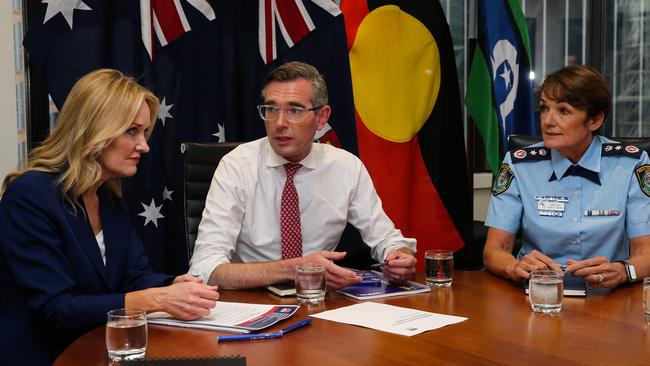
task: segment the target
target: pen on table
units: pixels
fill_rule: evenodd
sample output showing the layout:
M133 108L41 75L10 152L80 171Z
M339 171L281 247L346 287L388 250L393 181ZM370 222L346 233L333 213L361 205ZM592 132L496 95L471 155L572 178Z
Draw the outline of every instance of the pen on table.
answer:
M310 324L312 320L311 318L307 318L285 328L280 331L280 333L285 334L299 328L304 326Z
M270 333L248 334L230 335L217 336L218 342L229 341L252 340L267 339L280 338L284 337L282 331L278 332Z
M253 340L266 339L282 338L284 334L288 333L294 330L309 324L310 324L313 319L309 318L298 322L283 329L278 332L270 333L247 334L231 335L218 336L217 338L219 342L228 341Z

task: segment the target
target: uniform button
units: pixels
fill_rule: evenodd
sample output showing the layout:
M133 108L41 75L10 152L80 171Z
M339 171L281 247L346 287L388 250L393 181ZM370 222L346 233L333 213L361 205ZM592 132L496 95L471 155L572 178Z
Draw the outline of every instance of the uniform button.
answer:
M579 191L575 191L574 194L574 195L578 196L576 195L579 195Z

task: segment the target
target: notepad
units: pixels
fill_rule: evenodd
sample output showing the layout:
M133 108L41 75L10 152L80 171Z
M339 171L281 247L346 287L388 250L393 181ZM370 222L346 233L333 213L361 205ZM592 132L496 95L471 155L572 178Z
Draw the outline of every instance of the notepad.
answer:
M285 297L288 296L294 296L296 295L296 291L294 283L278 283L280 284L275 284L267 286L265 288L270 291L279 296Z
M584 277L578 276L573 276L569 274L565 274L563 277L563 295L570 297L579 297L586 296L586 283ZM527 294L529 293L528 282L527 280L524 284L525 292Z

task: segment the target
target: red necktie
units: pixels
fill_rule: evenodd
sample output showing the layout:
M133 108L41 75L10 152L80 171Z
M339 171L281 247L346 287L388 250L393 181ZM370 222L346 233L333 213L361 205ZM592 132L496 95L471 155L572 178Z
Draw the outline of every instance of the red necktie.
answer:
M293 181L293 178L296 172L301 166L301 164L295 163L288 163L283 165L287 176L281 199L281 210L280 215L281 223L282 259L302 257L302 241L299 206L299 200L296 188Z

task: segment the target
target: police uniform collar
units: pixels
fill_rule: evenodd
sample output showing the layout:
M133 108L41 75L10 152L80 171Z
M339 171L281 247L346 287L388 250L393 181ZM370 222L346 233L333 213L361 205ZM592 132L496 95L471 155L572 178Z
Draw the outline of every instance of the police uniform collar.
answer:
M269 167L278 167L290 162L284 158L279 155L275 153L267 139L266 145L266 165ZM309 154L302 160L298 162L304 167L310 169L315 169L316 165L316 157L318 148L317 143L313 143L312 148Z
M591 144L578 163L574 165L569 159L560 154L557 149L551 149L551 159L553 172L549 178L549 181L558 180L557 176L561 179L568 175L576 175L581 176L599 185L601 184L600 182L599 175L601 168L601 160L602 142L600 136L596 136L592 140Z

